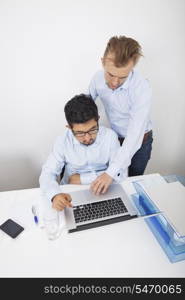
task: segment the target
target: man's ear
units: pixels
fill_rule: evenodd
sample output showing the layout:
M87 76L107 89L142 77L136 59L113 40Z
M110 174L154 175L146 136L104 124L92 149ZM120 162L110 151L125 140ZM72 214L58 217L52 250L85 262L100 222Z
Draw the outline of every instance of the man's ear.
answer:
M66 125L67 128L72 129L70 125Z

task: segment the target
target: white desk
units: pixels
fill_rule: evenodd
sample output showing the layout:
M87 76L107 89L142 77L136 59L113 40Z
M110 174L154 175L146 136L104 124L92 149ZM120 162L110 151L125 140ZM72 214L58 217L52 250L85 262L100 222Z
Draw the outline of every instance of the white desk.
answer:
M64 230L59 239L53 241L49 241L46 236L44 229L38 228L33 222L33 217L31 213L31 205L40 199L40 189L27 189L0 193L0 225L8 218L12 217L12 212L18 209L20 213L25 215L30 226L20 234L17 239L13 239L1 232L0 235L0 277L104 277L185 277L185 261L179 262L172 264L166 255L150 230L143 219L135 219L69 234ZM75 187L74 186L69 185L64 188L67 193Z

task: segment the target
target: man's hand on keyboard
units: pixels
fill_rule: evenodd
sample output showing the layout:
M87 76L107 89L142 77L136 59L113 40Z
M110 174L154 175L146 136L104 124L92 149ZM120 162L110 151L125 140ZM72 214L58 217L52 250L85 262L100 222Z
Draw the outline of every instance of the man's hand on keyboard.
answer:
M72 202L71 196L69 194L61 193L53 197L52 202L53 202L52 205L53 208L59 211L61 211L66 207L72 207L71 200Z
M106 173L104 173L102 174L95 179L92 183L90 188L92 192L96 195L103 194L108 190L108 188L113 181L113 178Z

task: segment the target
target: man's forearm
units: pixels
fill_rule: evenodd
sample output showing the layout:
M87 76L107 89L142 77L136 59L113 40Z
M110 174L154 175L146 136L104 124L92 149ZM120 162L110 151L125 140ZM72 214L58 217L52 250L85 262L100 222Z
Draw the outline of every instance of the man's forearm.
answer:
M47 199L49 201L51 201L54 196L62 192L55 176L42 172L39 179L40 187L41 190L43 194Z

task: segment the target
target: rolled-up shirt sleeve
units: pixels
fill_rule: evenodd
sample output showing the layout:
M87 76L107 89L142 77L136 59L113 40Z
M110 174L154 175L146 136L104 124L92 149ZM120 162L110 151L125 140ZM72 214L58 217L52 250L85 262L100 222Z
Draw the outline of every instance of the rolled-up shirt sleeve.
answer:
M54 196L60 193L61 193L61 189L57 180L58 175L60 175L63 167L65 164L65 158L62 151L63 147L64 147L62 137L58 137L54 145L52 153L49 156L45 164L43 165L41 174L39 178L40 187L44 197L49 201L51 201Z
M138 82L136 86L131 88L130 95L130 99L131 103L130 108L130 115L128 127L126 136L124 142L120 148L117 152L112 161L112 162L106 171L112 178L116 177L118 172L127 168L128 168L131 163L131 160L133 156L137 151L141 147L145 131L146 125L149 115L151 107L151 89L147 80L144 80L142 83Z

